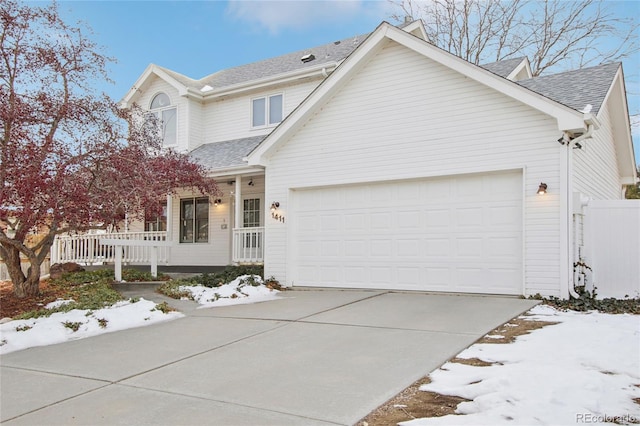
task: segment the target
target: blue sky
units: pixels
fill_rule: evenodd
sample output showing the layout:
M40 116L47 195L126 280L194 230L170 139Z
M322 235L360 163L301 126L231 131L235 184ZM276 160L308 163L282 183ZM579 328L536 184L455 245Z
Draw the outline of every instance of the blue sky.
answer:
M156 1L71 1L59 0L61 14L70 22L83 21L94 30L94 40L104 47L104 53L118 60L109 66L109 75L116 84L98 83L97 86L115 99L121 99L149 64L154 63L194 78L199 78L222 69L255 61L353 36L370 32L383 20L390 21L391 7L387 1L362 0L339 1ZM632 115L640 114L640 53L623 63L627 84L629 108ZM640 16L640 1L612 1L607 2L608 9L622 16ZM640 164L640 122L634 129L636 158Z

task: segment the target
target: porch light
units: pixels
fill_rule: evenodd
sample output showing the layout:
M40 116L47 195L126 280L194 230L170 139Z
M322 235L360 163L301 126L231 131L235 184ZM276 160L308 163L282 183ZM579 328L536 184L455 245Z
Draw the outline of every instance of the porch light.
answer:
M541 182L538 189L537 194L542 195L547 193L547 184L542 182Z
M254 186L254 183L252 178L251 177L249 183L248 181L248 186Z
M275 201L273 203L272 201L271 207L270 209L273 214L278 208L279 208L280 204L279 202Z
M222 200L220 199L216 199L214 200L214 204L217 208L217 206L222 204Z

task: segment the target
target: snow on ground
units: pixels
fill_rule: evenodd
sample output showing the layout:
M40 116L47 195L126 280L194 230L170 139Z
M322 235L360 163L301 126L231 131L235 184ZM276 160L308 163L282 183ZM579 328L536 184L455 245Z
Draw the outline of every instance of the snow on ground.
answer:
M147 325L183 317L184 315L178 312L164 313L156 308L156 303L141 298L138 302L123 301L106 308L92 311L76 309L65 313L55 313L47 317L25 320L15 320L0 325L0 355L31 347L49 345ZM244 275L237 278L231 282L216 288L210 288L202 286L186 286L180 288L190 292L202 308L209 307L261 302L278 298L278 291L267 288L263 283L261 277ZM45 309L54 309L65 304L73 302L72 300L58 300L47 305ZM249 282L256 283L254 287Z
M68 312L53 313L48 317L10 321L0 325L0 355L36 346L44 346L93 336L105 333L143 326L174 319L185 316L178 312L172 312L164 313L156 308L156 303L141 298L138 302L122 301L108 307L92 311L75 309ZM48 310L69 302L70 301L57 301L47 305Z
M243 275L230 282L219 287L212 288L201 286L181 286L179 290L185 290L191 293L192 298L201 305L200 308L205 308L262 302L279 298L278 291L267 288L263 283L262 278L257 275ZM247 282L252 282L257 285L252 285Z
M459 354L459 358L476 358L497 364L487 367L470 366L458 363L447 363L430 375L432 383L421 386L422 390L463 397L472 401L459 404L457 408L458 415L413 420L401 424L415 426L419 425L506 424L518 425L559 424L610 424L615 421L623 424L640 422L640 405L632 400L640 397L640 316L603 314L595 312L584 313L558 311L548 306L540 305L529 311L531 320L558 322L520 337L513 344L476 344Z

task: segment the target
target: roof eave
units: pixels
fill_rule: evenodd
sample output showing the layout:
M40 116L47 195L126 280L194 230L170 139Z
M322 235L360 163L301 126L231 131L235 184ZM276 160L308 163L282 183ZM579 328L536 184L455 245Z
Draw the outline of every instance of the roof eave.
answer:
M637 167L632 137L625 83L622 65L620 65L613 79L610 87L603 100L602 105L607 105L618 110L610 114L613 120L618 120L618 124L613 127L614 137L614 141L618 162L619 171L621 179L623 185L634 185L637 181ZM598 115L605 109L601 106Z
M267 87L287 83L291 81L331 73L340 63L336 61L330 61L315 66L267 77L248 81L204 92L194 88L189 88L186 95L191 96L200 100L209 100L224 96L234 95Z
M207 171L207 176L214 178L219 177L225 177L241 175L249 174L254 173L264 173L264 167L256 166L242 165L238 165L240 166L226 167L227 168L209 169Z
M149 79L154 75L160 78L178 90L180 96L183 96L187 94L188 88L171 76L165 72L159 67L153 63L148 66L135 83L119 103L124 108L130 107L135 101L141 92L141 88L145 86Z

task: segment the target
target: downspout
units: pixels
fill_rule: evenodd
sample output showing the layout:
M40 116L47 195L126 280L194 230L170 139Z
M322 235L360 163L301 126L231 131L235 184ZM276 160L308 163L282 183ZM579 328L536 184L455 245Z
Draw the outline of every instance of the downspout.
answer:
M568 288L570 296L579 300L580 296L576 291L574 287L575 283L573 270L575 258L574 260L575 253L571 253L571 248L575 245L575 241L571 241L571 229L575 226L573 223L573 208L572 204L569 204L573 197L572 190L572 157L570 153L572 149L577 149L580 147L579 143L593 136L594 125L590 123L587 126L587 131L576 138L567 141L566 144L568 150L567 155L567 192L566 196L568 205L567 210L567 259L570 259L570 265L571 270ZM573 237L575 240L575 233Z

